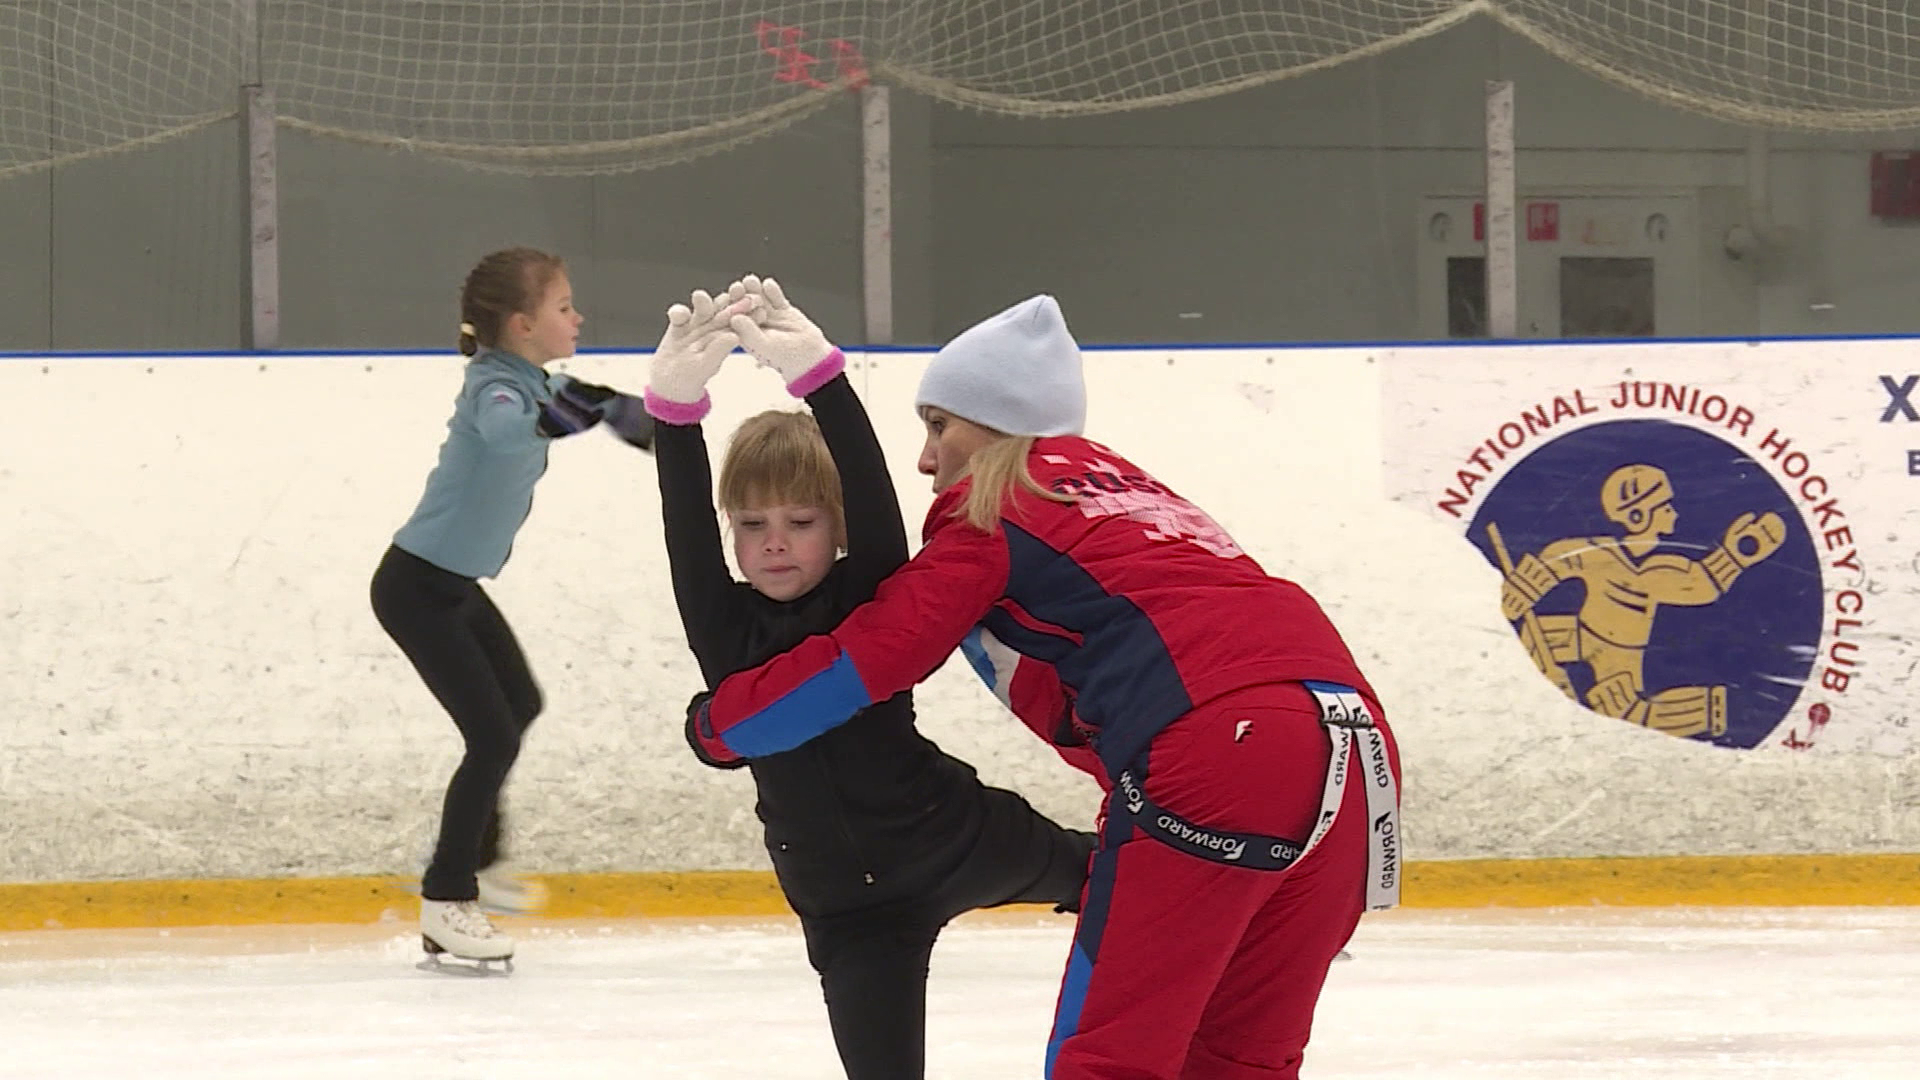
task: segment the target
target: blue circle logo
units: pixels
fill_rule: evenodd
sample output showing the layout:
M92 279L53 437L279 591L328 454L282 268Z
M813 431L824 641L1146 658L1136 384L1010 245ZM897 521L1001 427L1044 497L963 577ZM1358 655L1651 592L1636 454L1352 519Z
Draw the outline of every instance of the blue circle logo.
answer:
M1517 462L1487 495L1469 527L1469 538L1503 575L1500 606L1536 667L1566 695L1598 714L1681 737L1737 748L1756 747L1780 724L1798 698L1818 653L1824 612L1821 568L1813 541L1787 493L1763 467L1739 448L1704 431L1661 420L1634 419L1585 427L1545 443Z

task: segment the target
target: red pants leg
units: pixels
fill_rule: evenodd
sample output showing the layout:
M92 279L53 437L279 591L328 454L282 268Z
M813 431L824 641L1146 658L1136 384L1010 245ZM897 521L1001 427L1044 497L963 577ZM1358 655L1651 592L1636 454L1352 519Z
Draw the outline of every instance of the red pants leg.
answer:
M1201 858L1133 830L1124 814L1110 814L1093 867L1048 1053L1050 1080L1204 1080L1295 1075L1327 967L1351 933L1364 903L1367 831L1365 789L1355 771L1336 825L1309 856L1285 872L1255 870ZM1190 714L1157 737L1149 753L1146 792L1161 807L1209 827L1304 840L1319 812L1331 741L1319 722L1319 710L1305 690L1290 684L1237 695Z
M1368 832L1364 784L1350 781L1336 825L1305 860L1279 876L1277 887L1249 923L1219 980L1196 1029L1180 1080L1288 1080L1298 1077L1319 997L1331 963L1350 938L1363 912Z
M1250 871L1223 866L1182 853L1152 838L1137 834L1096 853L1059 1007L1046 1075L1052 1080L1169 1080L1179 1077L1212 991L1269 886Z

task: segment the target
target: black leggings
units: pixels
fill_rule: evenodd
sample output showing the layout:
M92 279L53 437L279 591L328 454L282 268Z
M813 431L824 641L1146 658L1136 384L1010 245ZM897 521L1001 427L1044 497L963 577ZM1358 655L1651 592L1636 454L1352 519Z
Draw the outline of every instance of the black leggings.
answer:
M380 624L400 648L458 728L465 742L465 755L448 784L436 848L422 882L422 896L437 900L469 900L477 898L476 872L499 858L499 797L526 730L542 709L542 696L514 634L477 581L445 570L396 547L389 547L371 581L372 608Z
M983 824L964 861L946 877L909 901L801 920L810 962L819 973L837 1050L849 1080L920 1080L925 1074L926 992L930 957L939 933L950 920L967 911L1014 903L1060 904L1077 911L1095 841L1094 834L1061 828L1013 792L982 786Z

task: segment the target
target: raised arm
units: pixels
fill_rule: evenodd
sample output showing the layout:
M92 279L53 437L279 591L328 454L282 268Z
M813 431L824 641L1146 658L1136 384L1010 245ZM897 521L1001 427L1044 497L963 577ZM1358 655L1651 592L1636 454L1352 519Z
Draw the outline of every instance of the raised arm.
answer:
M644 401L646 410L657 422L653 441L662 500L662 514L676 602L691 647L710 687L729 672L733 639L729 618L734 592L712 499L712 477L701 421L712 406L705 387L739 339L727 328L733 305L717 303L702 290L693 294L691 306L675 305L668 311L668 327L651 361Z
M858 597L870 596L879 583L908 560L908 540L895 490L877 437L864 408L843 372L805 397L820 426L841 481L847 536L846 565Z
M735 585L725 559L722 537L713 503L710 463L702 426L661 424L656 427L654 443L665 539L675 600L688 643L699 662L707 685L711 688L734 669L730 661L740 632L731 617Z

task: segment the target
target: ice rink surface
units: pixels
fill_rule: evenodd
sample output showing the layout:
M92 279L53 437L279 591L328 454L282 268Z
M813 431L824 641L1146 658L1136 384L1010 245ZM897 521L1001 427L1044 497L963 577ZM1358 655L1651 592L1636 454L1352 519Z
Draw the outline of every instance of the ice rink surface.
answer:
M370 926L0 933L0 1077L45 1079L266 1077L392 1080L642 1077L780 1080L840 1077L815 983L793 923L775 920L590 923L502 920L520 940L516 971L507 978L460 978L417 971L418 936L402 921ZM1920 1077L1920 909L1610 909L1399 911L1369 918L1330 977L1303 1075L1358 1080L1561 1080L1915 1080ZM929 1006L929 1077L962 1080L1037 1077L1071 920L1024 913L972 916L949 929L935 954Z

